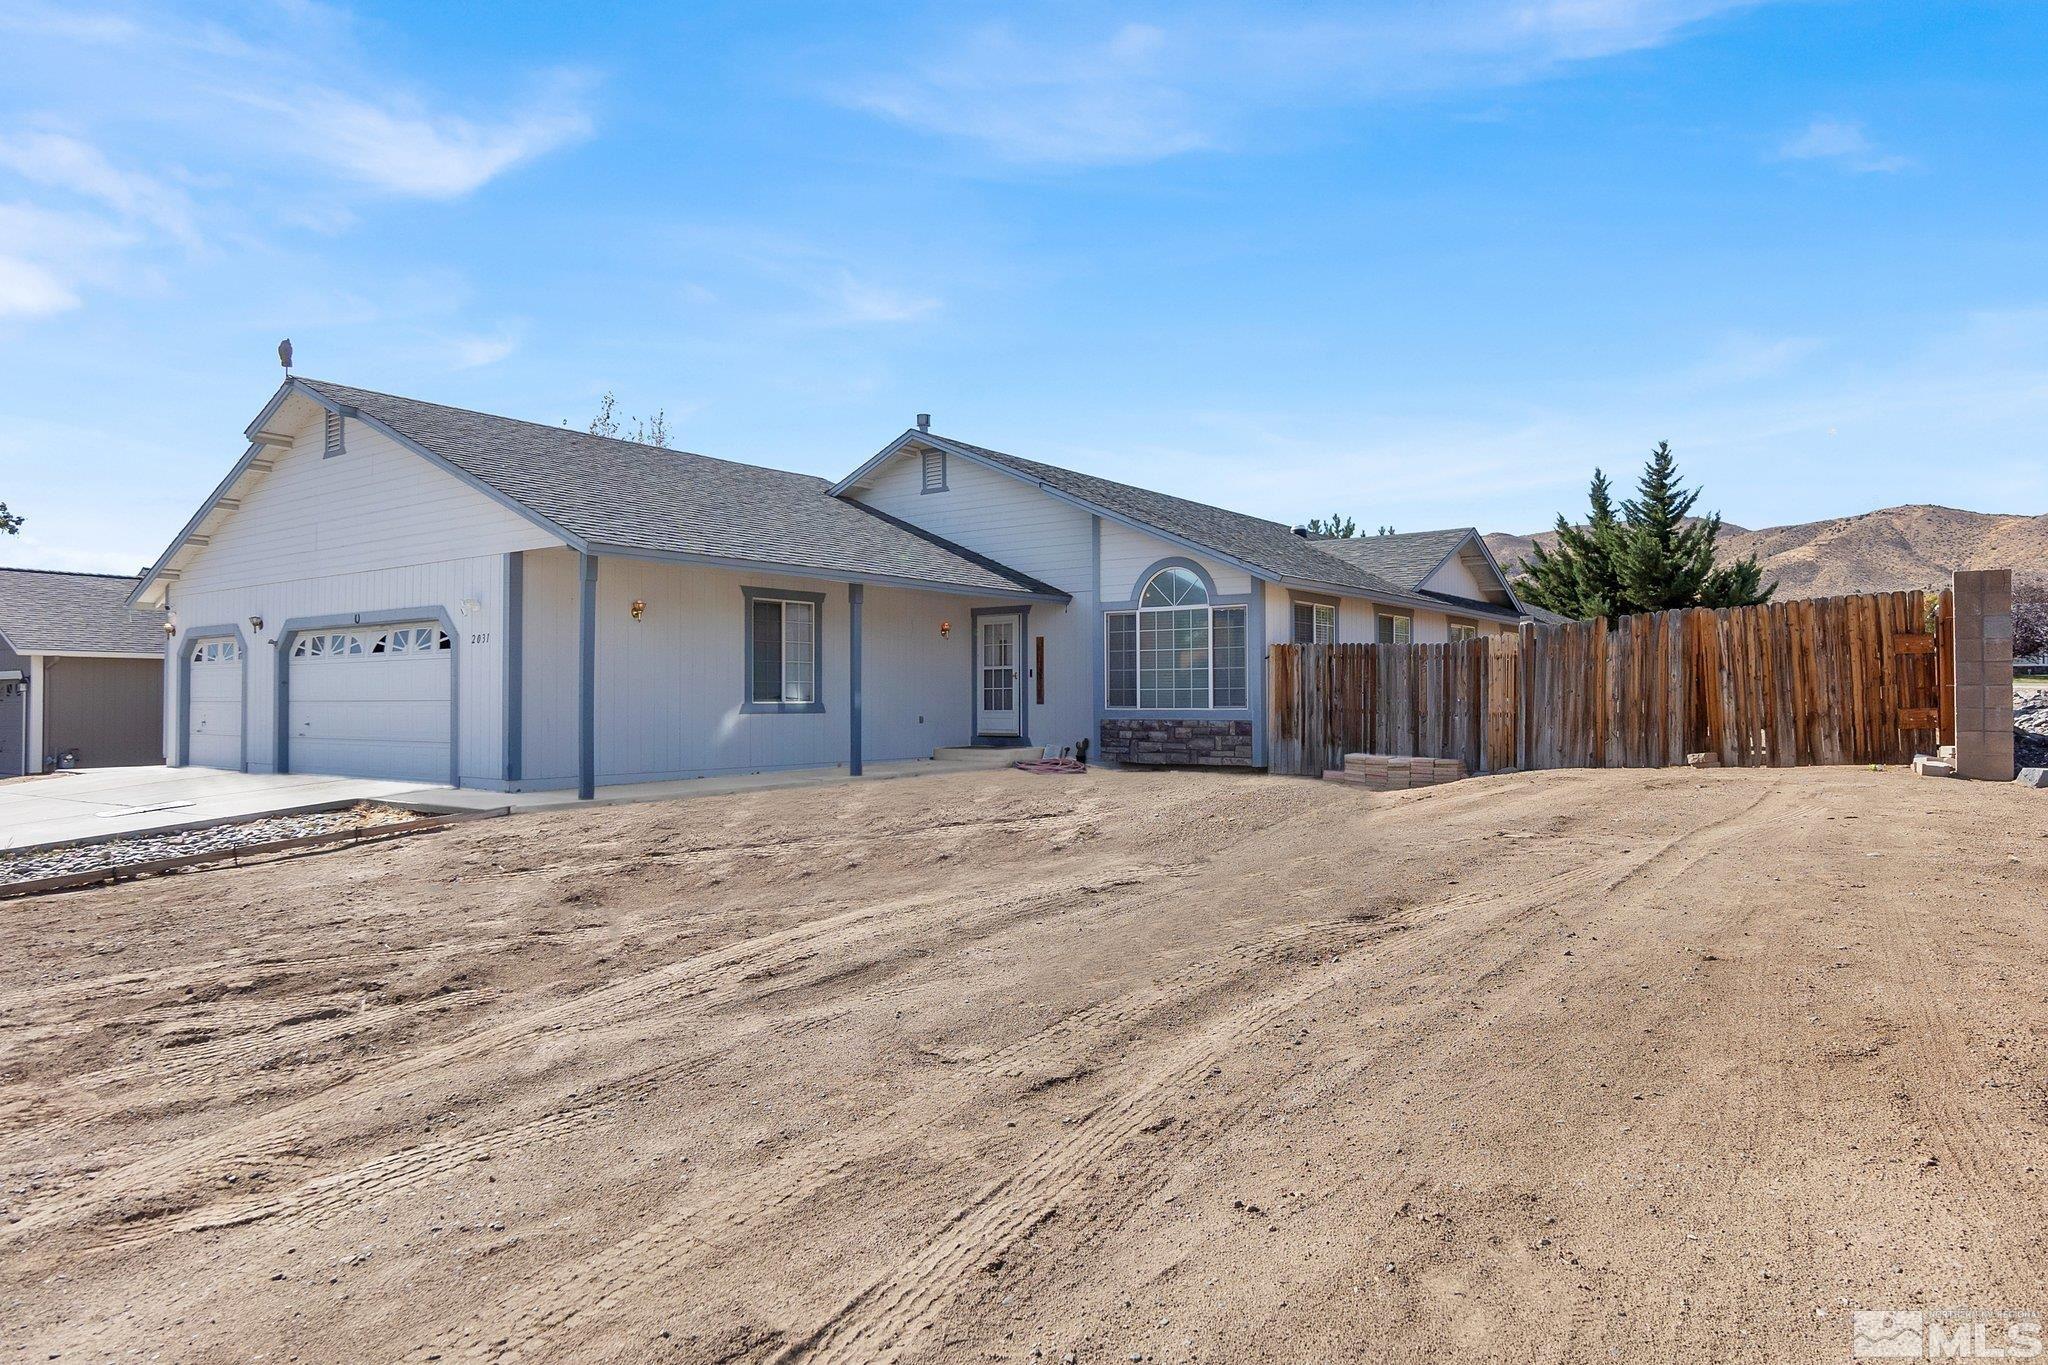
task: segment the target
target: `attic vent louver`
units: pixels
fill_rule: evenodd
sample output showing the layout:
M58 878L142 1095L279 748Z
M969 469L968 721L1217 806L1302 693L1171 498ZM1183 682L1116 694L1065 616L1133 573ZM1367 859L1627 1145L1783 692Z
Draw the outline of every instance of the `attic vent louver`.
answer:
M921 492L934 493L946 491L947 485L946 455L944 451L930 447L922 453L922 481Z
M330 411L325 414L323 458L334 458L344 453L344 434L343 419L340 414Z

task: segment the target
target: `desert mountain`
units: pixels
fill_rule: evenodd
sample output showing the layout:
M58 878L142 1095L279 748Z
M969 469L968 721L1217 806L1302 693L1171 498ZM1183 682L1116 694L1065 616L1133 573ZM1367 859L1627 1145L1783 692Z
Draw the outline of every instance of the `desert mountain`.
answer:
M1954 570L2010 567L2020 576L2048 577L2048 516L1985 514L1932 505L1907 505L1844 518L1751 531L1725 523L1719 543L1724 556L1757 555L1766 581L1779 580L1779 597L1809 597L1930 587L1944 583ZM1493 533L1484 539L1511 576L1535 543L1553 544L1554 531L1533 536Z

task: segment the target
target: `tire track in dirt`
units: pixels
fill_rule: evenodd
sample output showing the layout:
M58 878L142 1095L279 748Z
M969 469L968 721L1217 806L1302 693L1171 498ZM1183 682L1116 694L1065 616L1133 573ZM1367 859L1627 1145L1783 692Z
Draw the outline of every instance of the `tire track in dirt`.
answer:
M905 1125L944 1124L947 1115L971 1103L970 1078L1023 1075L1024 1064L1036 1059L1032 1072L1051 1073L1103 1054L1102 1042L1135 1032L1132 1026L1163 1009L1186 1004L1203 986L1233 973L1211 958L1149 988L1064 1018L982 1060L950 1087L952 1094L921 1093L912 1100L726 1187L711 1201L677 1209L581 1264L561 1281L529 1287L505 1302L492 1323L478 1322L408 1356L421 1362L433 1355L519 1360L568 1327L680 1274L695 1253L713 1254L719 1234L745 1228L814 1197L903 1146ZM1416 908L1411 916L1294 925L1225 954L1236 959L1236 973L1302 952L1335 952L1402 934L1401 956L1442 950L1471 931L1459 914L1470 908L1512 902L1488 930L1493 932L1596 888L1605 870L1583 861L1518 885L1473 890ZM1301 1002L1285 992L1249 1014L1227 1036L1239 1044ZM1214 1065L1226 1049L1209 1049L1144 1092L1155 1099ZM1090 1134L1109 1124L1119 1134L1140 1096L1092 1114ZM1047 1043L1063 1043L1056 1060L1047 1056ZM1329 986L1316 984L1299 999L1309 999Z
M1102 880L1100 871L1085 881L1025 895L992 892L982 906L964 911L953 896L935 896L907 908L899 903L873 905L718 949L579 996L532 1015L500 1022L406 1057L374 1074L215 1134L208 1135L99 1179L88 1196L61 1197L0 1231L0 1245L76 1221L90 1221L93 1207L106 1208L137 1188L160 1192L174 1172L201 1183L236 1168L277 1161L317 1135L319 1117L338 1108L356 1109L436 1071L530 1042L602 1030L619 1034L631 1023L651 1033L667 1033L683 1018L768 993L794 991L802 982L782 977L857 944L863 931L886 925L890 955L904 963L924 957L910 920L949 921L956 930L986 933L1008 922L1083 898ZM638 1074L629 1084L659 1082L684 1064L669 1062ZM818 974L839 975L841 968L828 962ZM583 1122L594 1121L591 1110L578 1110ZM1180 876L1178 871L1158 870L1154 876Z
M2012 1226L2012 1191L2025 1183L2026 1160L2014 1158L2002 1136L1991 1129L1973 1106L1958 1099L1962 1080L1981 1069L1956 1037L1952 1007L1936 998L1936 984L1948 979L1938 968L1921 918L1908 904L1886 897L1881 908L1892 932L1880 934L1893 992L1886 1002L1908 1013L1910 1025L1891 1055L1902 1074L1903 1092L1923 1117L1923 1137L1941 1158L1943 1173L1975 1216L1970 1248L1972 1258L1993 1263L2002 1277L2015 1284L2048 1280L2048 1262L2014 1251L2018 1239L1997 1236L1991 1230Z

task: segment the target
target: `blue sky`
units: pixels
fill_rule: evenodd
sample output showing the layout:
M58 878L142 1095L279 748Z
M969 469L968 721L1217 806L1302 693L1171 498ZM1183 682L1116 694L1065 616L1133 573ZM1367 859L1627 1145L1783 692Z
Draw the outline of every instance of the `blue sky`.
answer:
M0 562L131 571L153 557L241 450L240 432L277 383L274 342L292 336L302 374L541 420L585 422L607 388L630 414L663 409L686 449L836 476L929 410L940 432L1293 521L1336 508L1369 525L1531 530L1580 505L1592 465L1628 472L1663 438L1730 521L1755 527L1921 501L2038 515L2048 501L2048 5L1815 0L1459 0L1382 4L473 6L258 4L185 8L0 0L0 497L30 519Z

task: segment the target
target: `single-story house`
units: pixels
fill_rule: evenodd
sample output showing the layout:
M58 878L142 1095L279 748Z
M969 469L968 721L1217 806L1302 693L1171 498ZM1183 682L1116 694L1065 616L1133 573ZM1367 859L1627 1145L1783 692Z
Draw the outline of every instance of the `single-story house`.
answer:
M151 765L163 762L165 612L129 604L139 582L136 577L0 567L0 777L17 776L60 766L93 767Z
M496 790L563 789L717 774L925 757L949 745L1092 745L1105 757L1259 767L1265 750L1265 646L1288 639L1437 641L1515 628L1522 610L1480 538L1470 529L1344 542L1313 540L1286 525L934 435L921 420L837 482L296 377L287 380L248 428L246 453L143 578L134 600L170 611L176 635L165 678L165 742L173 763L414 778Z

